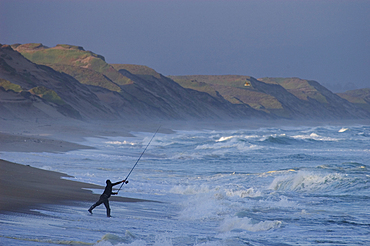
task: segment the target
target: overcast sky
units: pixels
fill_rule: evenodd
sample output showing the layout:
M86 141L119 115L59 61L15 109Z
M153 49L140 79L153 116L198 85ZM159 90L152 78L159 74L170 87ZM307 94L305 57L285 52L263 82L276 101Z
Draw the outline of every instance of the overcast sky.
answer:
M108 63L124 63L146 65L165 75L219 74L230 74L247 75L255 77L296 77L315 80L334 91L358 88L370 87L370 0L191 0L45 0L0 0L0 43L7 44L36 42L52 47L58 44L69 44L82 46L87 50L103 55Z

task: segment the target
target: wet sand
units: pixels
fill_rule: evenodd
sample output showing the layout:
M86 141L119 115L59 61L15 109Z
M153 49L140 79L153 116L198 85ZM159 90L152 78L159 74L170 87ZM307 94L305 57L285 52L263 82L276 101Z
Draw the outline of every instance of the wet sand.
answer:
M96 185L62 179L62 177L71 177L62 173L44 170L31 167L6 161L0 159L0 212L7 212L11 211L22 212L30 212L30 209L39 207L45 204L54 204L71 205L77 202L90 202L92 205L99 198L99 194L94 194L90 191L85 189L104 189L104 187ZM131 202L139 202L144 200L121 197L117 197L111 196L110 201Z
M91 147L78 144L66 141L60 140L50 139L42 137L36 136L16 135L4 133L0 133L0 151L13 152L64 152L79 149L91 149Z
M33 208L38 208L46 204L54 204L71 205L77 202L88 202L92 204L96 202L99 198L100 194L93 194L90 189L105 189L101 186L63 179L63 177L71 177L66 174L62 173L44 170L20 164L9 162L1 159L1 152L65 152L80 149L89 149L90 147L75 143L83 141L85 137L126 136L131 136L130 131L152 131L156 126L140 126L137 124L127 124L125 125L101 122L93 124L78 122L47 122L37 123L0 120L0 213L8 212L12 211L30 213ZM122 196L112 196L109 201L130 202L140 202L149 201L139 199L120 197ZM168 130L163 129L163 131L172 132Z

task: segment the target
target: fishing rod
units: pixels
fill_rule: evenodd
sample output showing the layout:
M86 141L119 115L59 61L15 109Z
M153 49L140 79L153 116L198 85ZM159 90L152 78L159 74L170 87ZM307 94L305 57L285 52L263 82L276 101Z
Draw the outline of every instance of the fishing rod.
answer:
M154 134L145 148L136 162L128 174L125 179L126 182L123 182L117 192L118 195L118 193L121 189L124 183L128 184L127 183L129 182L127 180L130 175L136 166L146 150L157 133L161 127L160 125Z

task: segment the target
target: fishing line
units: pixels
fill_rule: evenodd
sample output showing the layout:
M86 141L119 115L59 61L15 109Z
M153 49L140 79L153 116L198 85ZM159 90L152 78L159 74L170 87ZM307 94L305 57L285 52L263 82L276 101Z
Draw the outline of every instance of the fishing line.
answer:
M160 125L154 134L145 148L136 162L128 174L125 179L126 181L126 182L123 182L117 192L118 195L118 193L121 189L121 187L122 187L124 183L127 183L127 181L128 178L136 166L143 155L153 139L161 127Z

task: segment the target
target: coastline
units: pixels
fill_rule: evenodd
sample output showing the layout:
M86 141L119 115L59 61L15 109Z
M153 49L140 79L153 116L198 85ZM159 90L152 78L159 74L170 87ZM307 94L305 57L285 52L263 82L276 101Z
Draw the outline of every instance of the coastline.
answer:
M150 123L146 122L137 123L99 122L92 123L80 122L44 122L40 124L19 122L1 121L0 142L0 152L36 152L65 152L80 149L88 149L92 148L74 142L81 142L87 137L127 136L132 137L132 132L154 132L161 124L160 134L172 134L174 130L207 129L231 129L243 126L251 129L262 128L271 125L289 126L302 125L298 122L282 121L262 122L258 121L234 122L224 122L216 124L198 124L194 125L190 122L173 121L167 122L161 122L155 121ZM100 194L95 194L91 191L85 189L104 189L103 186L62 179L64 177L72 177L67 174L39 169L32 167L2 160L0 154L0 213L15 211L29 213L32 208L40 207L44 204L72 204L76 202L84 202L95 203ZM142 202L147 200L112 196L111 201L130 202ZM360 124L369 122L342 121L347 124ZM300 122L305 125L321 125L316 122ZM336 125L340 122L325 122L330 125Z
M92 204L96 202L99 198L100 194L95 194L87 189L99 189L103 190L104 186L63 179L63 177L72 177L67 174L35 168L30 166L11 162L1 159L1 152L51 152L55 153L66 152L81 149L91 149L92 147L79 144L75 142L82 142L87 137L126 136L130 137L133 136L129 131L151 131L152 126L143 127L135 125L126 125L112 128L111 125L100 122L93 124L74 121L64 122L50 121L36 122L12 121L0 120L1 125L0 134L0 213L12 212L31 213L32 209L41 207L46 204L56 204L71 205L77 202L88 202ZM131 198L118 196L111 196L110 201L127 202L158 202L141 199Z
M85 189L104 189L104 187L97 185L62 179L64 177L70 177L72 176L57 172L44 170L20 164L10 162L0 159L0 213L9 212L20 212L29 213L31 209L39 207L46 204L56 204L71 205L76 202L89 202L94 203L99 198L100 194L93 194L93 192ZM111 201L128 202L142 202L147 200L136 199L123 197L112 197Z
M38 136L28 136L23 134L21 135L16 135L5 133L0 133L0 151L11 152L65 152L78 149L92 149L92 147L82 145L66 141L60 140L50 139Z

